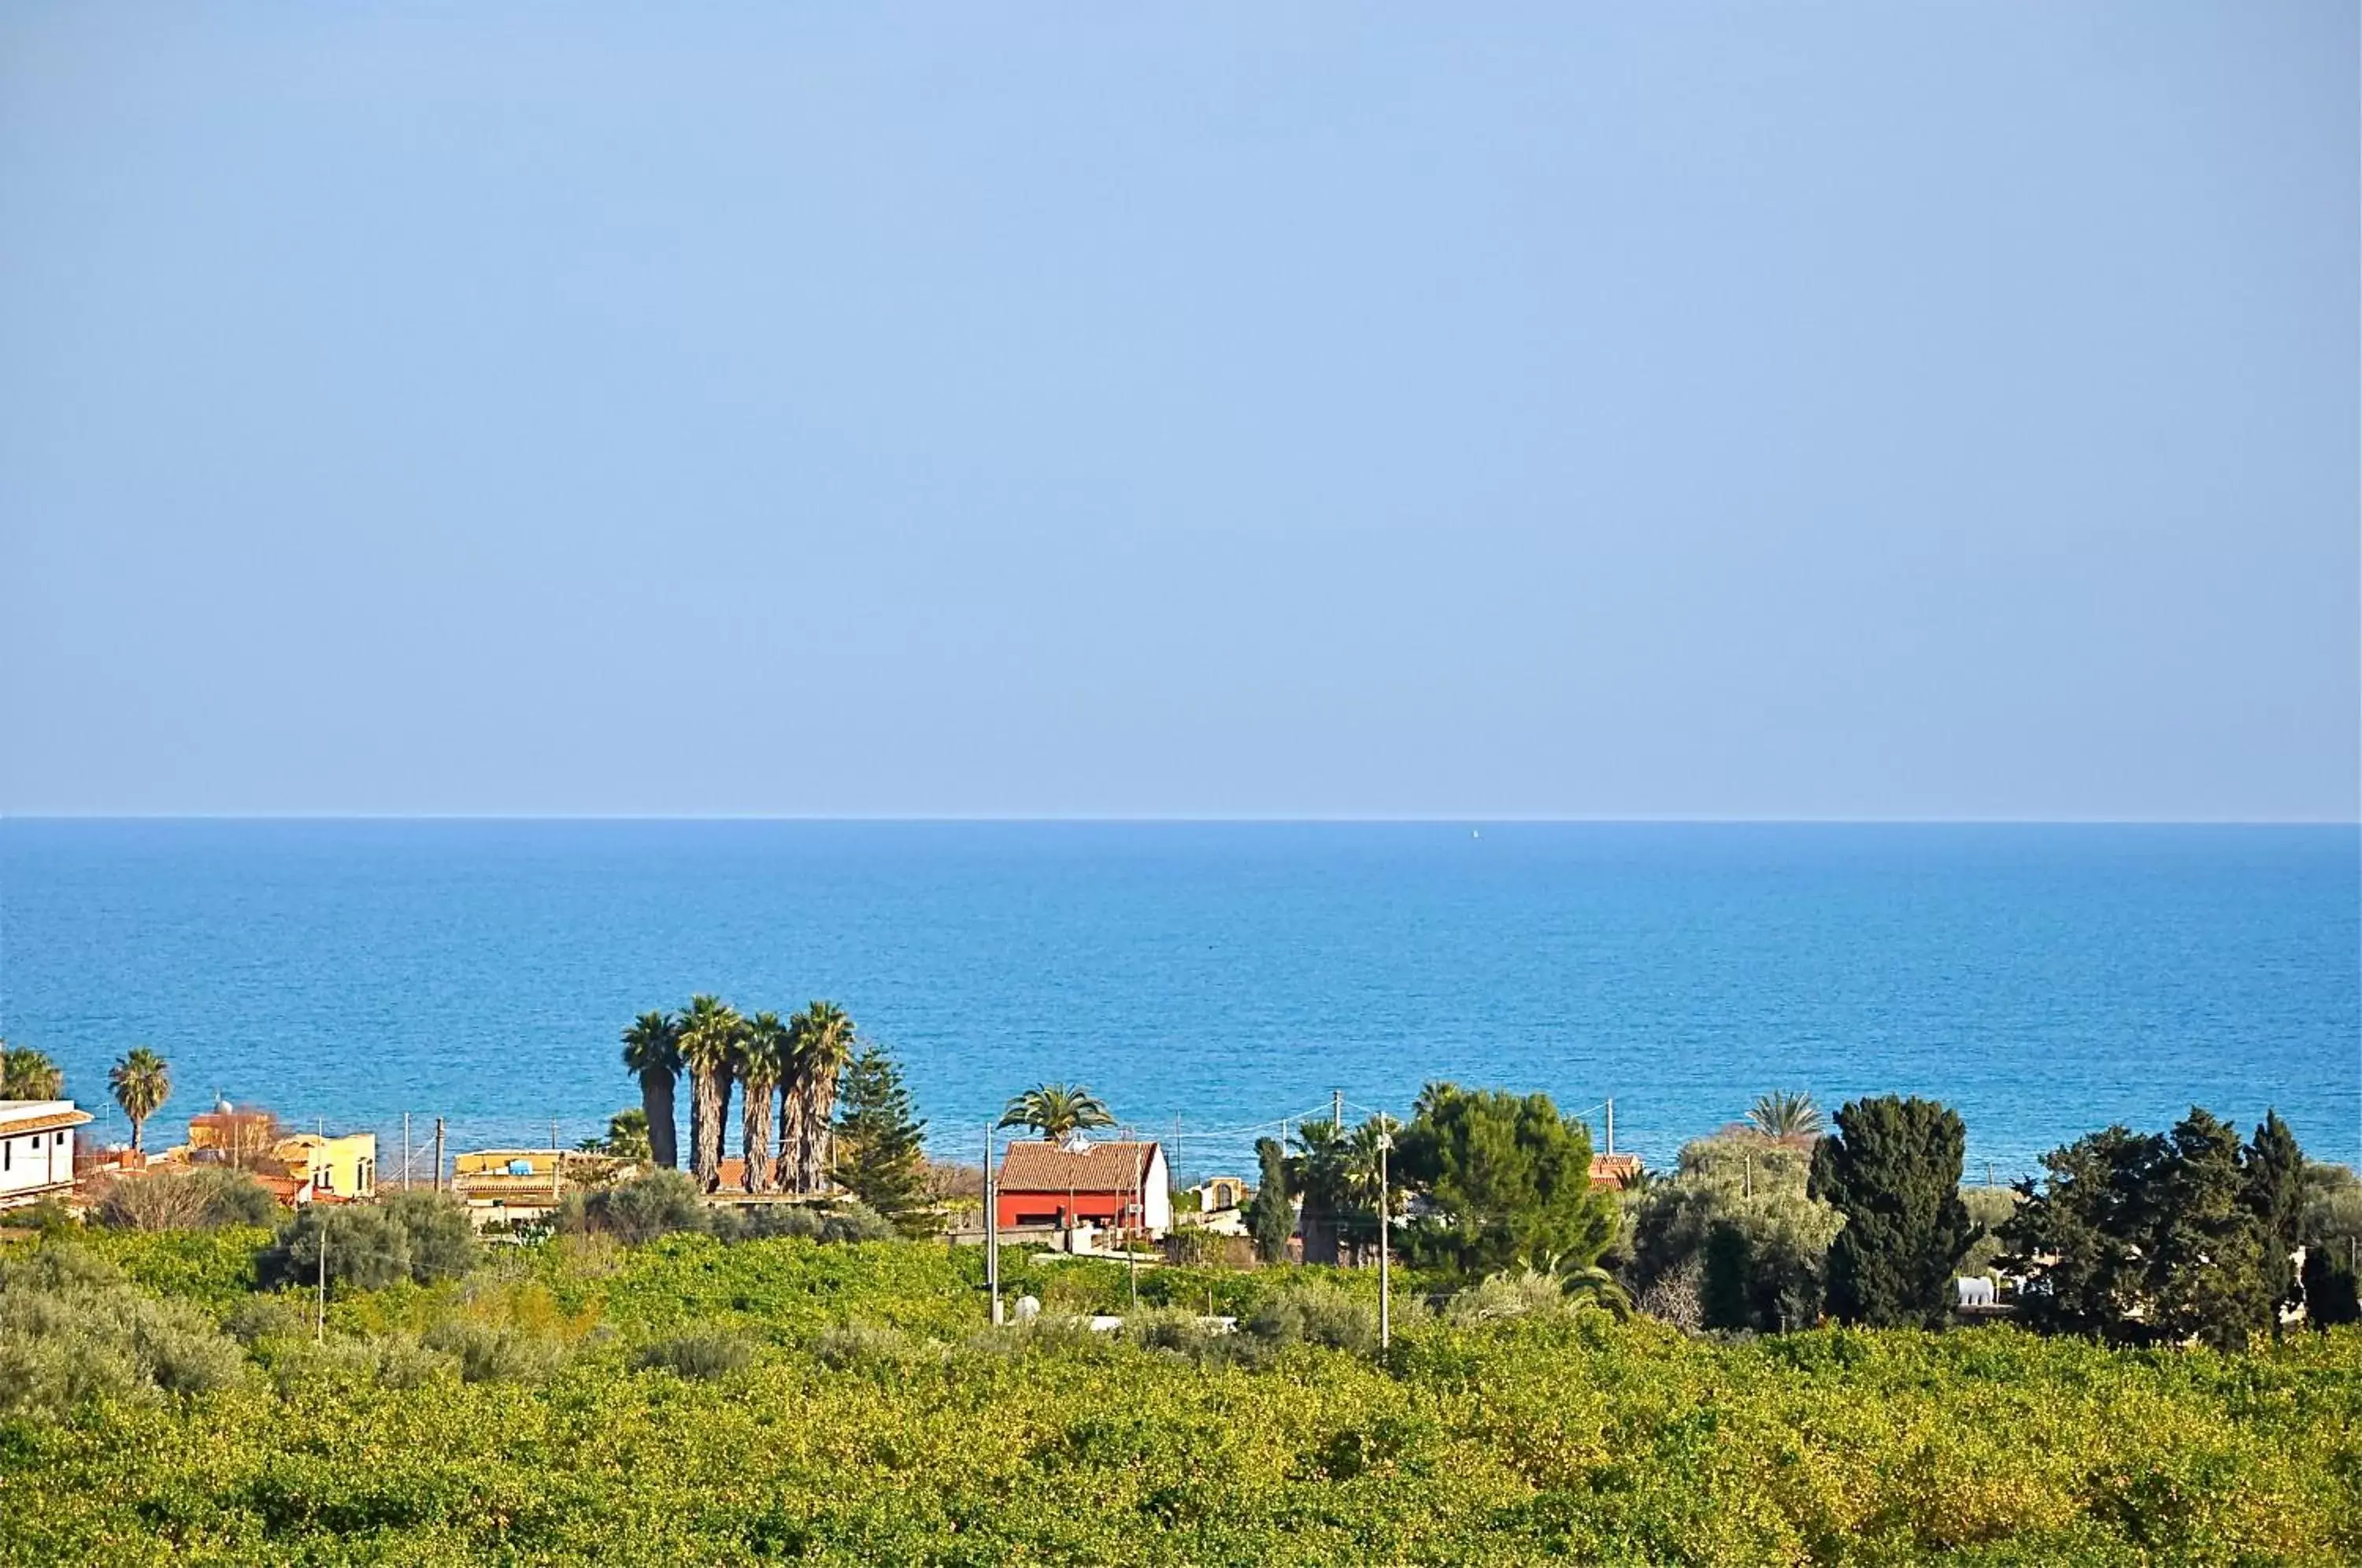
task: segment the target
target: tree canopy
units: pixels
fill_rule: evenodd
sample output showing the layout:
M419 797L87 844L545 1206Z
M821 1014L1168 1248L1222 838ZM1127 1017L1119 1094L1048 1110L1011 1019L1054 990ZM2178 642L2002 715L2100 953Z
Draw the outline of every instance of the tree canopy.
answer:
M867 1045L846 1067L836 1122L835 1161L831 1173L834 1182L907 1234L921 1234L933 1229L934 1210L927 1194L922 1150L925 1122L916 1117L912 1099L895 1058L875 1043Z
M1583 1123L1565 1121L1548 1095L1465 1089L1451 1083L1434 1083L1423 1090L1397 1152L1404 1182L1427 1193L1436 1212L1409 1225L1405 1233L1405 1254L1426 1264L1478 1274L1524 1265L1550 1272L1592 1267L1615 1236L1616 1200L1591 1187L1591 1137Z
M1039 1132L1044 1138L1056 1141L1075 1132L1114 1125L1114 1118L1105 1104L1081 1084L1044 1083L1010 1099L998 1125L1001 1128L1024 1127Z
M2274 1116L2257 1132L2263 1146L2243 1148L2235 1129L2199 1107L2164 1134L2138 1134L2116 1125L2045 1155L2045 1177L2019 1184L2023 1200L2003 1232L2013 1252L2003 1265L2027 1278L2020 1309L2030 1326L2127 1343L2178 1343L2193 1340L2220 1348L2237 1348L2275 1324L2287 1273L2268 1264L2281 1203L2294 1200L2282 1187L2294 1141Z
M1827 1265L1827 1309L1843 1321L1878 1326L1941 1325L1951 1309L1951 1280L1979 1231L1959 1193L1967 1132L1958 1113L1932 1099L1887 1096L1849 1101L1834 1115L1835 1132L1815 1146L1808 1192L1830 1204L1845 1221L1830 1246Z

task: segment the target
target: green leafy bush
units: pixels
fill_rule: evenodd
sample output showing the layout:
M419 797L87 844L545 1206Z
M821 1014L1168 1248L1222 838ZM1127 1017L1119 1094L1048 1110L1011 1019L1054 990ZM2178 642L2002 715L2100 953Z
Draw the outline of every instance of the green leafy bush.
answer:
M432 1328L420 1341L425 1349L454 1357L461 1379L467 1383L541 1383L554 1375L566 1360L566 1345L554 1338L514 1326L454 1319Z
M663 1369L684 1378L707 1379L743 1370L753 1362L754 1349L744 1338L725 1333L692 1332L670 1336L641 1347L630 1359L635 1370Z
M623 1243L635 1245L670 1234L701 1232L708 1229L709 1212L698 1182L684 1171L656 1168L631 1178L600 1187L569 1191L561 1202L555 1227L563 1234L608 1236Z
M167 1169L105 1176L99 1181L92 1216L98 1224L113 1229L154 1231L271 1225L281 1212L276 1199L250 1174L235 1169L201 1167L178 1171Z
M194 1394L226 1386L244 1374L238 1345L223 1335L204 1312L188 1303L160 1299L137 1289L105 1261L71 1245L54 1244L0 1260L0 1414L58 1419L77 1404L99 1398L128 1399L153 1394Z

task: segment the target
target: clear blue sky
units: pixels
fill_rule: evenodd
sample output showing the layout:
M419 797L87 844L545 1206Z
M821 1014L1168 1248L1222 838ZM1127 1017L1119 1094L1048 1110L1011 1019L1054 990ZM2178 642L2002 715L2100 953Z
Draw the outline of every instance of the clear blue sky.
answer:
M0 9L0 808L20 811L2352 819L2357 776L2357 34L2351 4L1695 6L118 6L17 2Z

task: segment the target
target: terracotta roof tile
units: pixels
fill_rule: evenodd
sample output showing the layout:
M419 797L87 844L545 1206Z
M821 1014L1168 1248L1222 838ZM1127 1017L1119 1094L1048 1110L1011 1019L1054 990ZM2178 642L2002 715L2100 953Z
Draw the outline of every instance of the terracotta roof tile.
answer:
M75 1110L17 1121L0 1121L0 1136L11 1137L54 1129L69 1128L88 1123L93 1120L91 1113Z
M1094 1143L1082 1154L1069 1154L1060 1145L1045 1142L1015 1142L1008 1146L998 1181L1002 1192L1054 1192L1129 1193L1147 1178L1156 1158L1156 1143L1118 1142Z

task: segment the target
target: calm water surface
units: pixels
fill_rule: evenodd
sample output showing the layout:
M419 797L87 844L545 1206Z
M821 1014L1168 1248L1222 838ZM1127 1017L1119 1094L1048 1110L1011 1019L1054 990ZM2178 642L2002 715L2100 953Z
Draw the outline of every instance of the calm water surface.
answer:
M180 1085L160 1128L169 1137L217 1090L302 1120L398 1132L403 1111L447 1117L455 1145L588 1135L635 1092L616 1064L616 1032L635 1012L714 989L752 1011L829 996L902 1055L939 1149L966 1154L1010 1092L1043 1078L1084 1079L1130 1121L1182 1137L1182 1165L1239 1165L1256 1124L1347 1100L1402 1110L1430 1077L1547 1090L1572 1110L1616 1097L1617 1143L1658 1162L1773 1088L1809 1089L1826 1103L1891 1089L1943 1098L1968 1120L1973 1171L2024 1172L2040 1151L2109 1121L2159 1127L2197 1101L2246 1123L2276 1105L2322 1157L2362 1156L2362 890L2355 828L1536 825L1324 825L11 821L0 823L0 1035L51 1053L106 1131L105 1066L135 1043L166 1054Z

